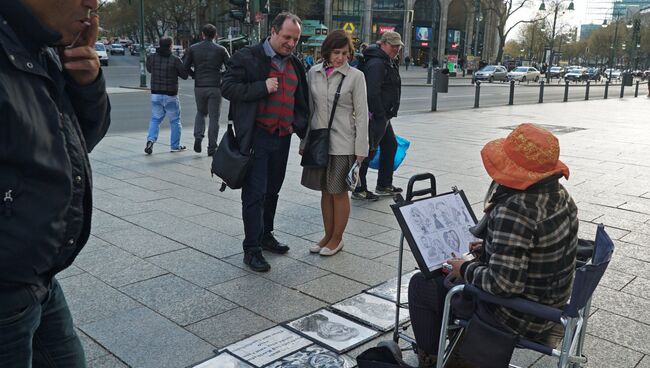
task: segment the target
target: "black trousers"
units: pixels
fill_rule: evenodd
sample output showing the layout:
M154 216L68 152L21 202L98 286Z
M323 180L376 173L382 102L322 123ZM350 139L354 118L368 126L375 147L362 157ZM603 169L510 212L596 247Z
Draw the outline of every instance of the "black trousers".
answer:
M375 156L377 145L380 149L380 161L378 175L377 186L386 187L391 186L393 181L393 168L395 156L397 149L397 142L390 120L386 124L385 128L373 126L374 121L371 121L369 129L371 150L370 150L367 158L363 161L359 171L360 177L360 186L356 190L368 190L366 177L368 170L369 161Z
M412 326L418 349L430 355L437 355L444 307L444 301L448 290L444 285L444 276L439 272L431 279L426 279L422 273L417 273L410 280L408 297L409 301L409 310ZM469 319L473 313L478 313L483 321L498 328L500 324L489 311L480 305L476 308L473 300L463 297L461 293L452 300L452 315L464 319Z

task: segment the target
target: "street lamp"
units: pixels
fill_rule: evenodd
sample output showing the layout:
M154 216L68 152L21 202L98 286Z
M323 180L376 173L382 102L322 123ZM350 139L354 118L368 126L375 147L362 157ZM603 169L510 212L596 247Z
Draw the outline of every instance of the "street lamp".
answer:
M548 67L550 68L553 64L554 58L553 51L557 16L560 9L561 0L557 0L554 4L555 5L553 22L551 38L550 43L550 58ZM568 11L572 11L575 9L573 1L571 1L567 8ZM543 0L539 8L540 11L546 11L545 1ZM547 81L551 81L550 80L547 73Z
M614 7L612 17L615 24L615 32L613 41L610 47L611 51L610 53L609 66L609 71L610 71L608 79L611 81L613 73L613 65L614 59L616 55L616 51L618 32L618 19L620 15L620 8L617 12L616 7ZM602 26L604 28L608 26L607 19L604 19Z

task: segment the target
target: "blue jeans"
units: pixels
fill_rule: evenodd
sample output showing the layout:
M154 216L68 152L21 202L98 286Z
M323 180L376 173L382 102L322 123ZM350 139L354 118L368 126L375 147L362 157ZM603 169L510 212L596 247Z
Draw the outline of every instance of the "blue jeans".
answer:
M182 126L180 117L181 111L180 104L178 96L170 96L158 94L151 94L151 103L152 113L149 125L148 137L148 141L157 142L159 131L159 127L167 114L169 115L171 130L171 140L170 144L172 149L176 149L180 146L181 130Z
M262 236L273 231L273 225L278 199L278 194L284 181L291 140L291 136L280 137L276 134L271 134L260 128L255 128L253 144L254 152L253 162L250 168L243 186L241 195L242 201L245 238L243 242L244 251L259 247Z
M52 279L51 284L46 294L39 298L28 286L10 294L6 291L0 289L0 298L4 298L0 312L0 365L4 368L46 367L63 367L77 368L86 367L85 356L79 337L74 331L72 318L63 291L56 279ZM23 303L7 300L18 295Z

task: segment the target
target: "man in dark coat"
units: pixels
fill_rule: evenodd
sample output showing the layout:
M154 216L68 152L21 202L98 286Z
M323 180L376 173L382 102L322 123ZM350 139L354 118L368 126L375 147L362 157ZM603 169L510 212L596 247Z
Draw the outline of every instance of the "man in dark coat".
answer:
M88 153L103 138L110 124L110 106L95 46L99 24L98 18L89 11L97 7L97 0L62 0L56 1L23 0L19 1L4 1L0 7L0 197L2 203L2 219L0 223L0 367L85 367L85 356L62 290L55 275L69 266L88 240L91 226L92 197L91 172Z
M286 253L290 248L278 242L273 235L273 224L278 198L285 175L292 133L296 132L301 139L305 137L309 115L308 88L303 64L292 53L299 40L301 31L301 19L290 13L281 13L273 20L271 36L258 45L247 47L234 54L227 64L227 70L223 77L222 90L223 96L230 101L230 114L234 123L236 139L242 154L248 154L252 148L254 155L242 189L242 201L245 236L243 243L245 263L254 271L263 272L270 270L270 266L263 256L261 249L280 254Z
M208 156L212 156L217 146L220 111L222 99L220 89L222 73L222 67L228 60L230 56L227 50L213 41L216 35L216 27L211 24L207 24L202 27L202 41L191 46L184 60L184 65L188 72L195 82L194 90L197 109L194 127L194 151L200 153L202 149L202 142L205 131L205 117L209 114L208 142L207 151Z
M398 32L388 31L383 33L381 38L377 45L370 46L363 53L365 62L362 68L365 75L367 87L368 108L370 113L369 132L370 153L360 168L360 184L352 194L352 199L360 199L377 200L379 195L392 195L402 192L401 188L393 186L393 164L397 147L397 141L390 120L396 116L400 106L401 86L401 79L399 73L399 65L394 61L403 44ZM369 161L373 158L377 151L378 146L380 150L380 160L377 184L374 194L368 190L366 179Z

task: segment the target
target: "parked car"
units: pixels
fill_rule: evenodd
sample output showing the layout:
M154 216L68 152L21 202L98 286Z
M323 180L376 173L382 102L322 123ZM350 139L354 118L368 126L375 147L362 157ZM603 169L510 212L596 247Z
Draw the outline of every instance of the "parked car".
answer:
M124 47L120 44L113 44L111 45L111 49L110 51L111 55L125 55L125 51Z
M605 70L605 77L609 79L611 74L611 79L615 79L620 80L621 78L621 71L622 70L609 68Z
M599 68L588 68L587 71L588 78L586 79L590 80L597 81L597 82L601 80L602 76Z
M549 69L547 73L547 77L550 78L563 78L567 70L563 67L555 66Z
M98 56L100 60L100 64L106 66L108 66L109 58L108 53L104 44L100 42L96 42L95 45L95 49Z
M519 82L532 81L537 82L539 79L541 74L536 68L532 67L526 67L522 66L516 68L507 74L508 80L521 81Z
M477 71L474 75L474 80L486 80L490 83L494 81L505 81L507 78L507 71L504 66L496 65L488 65L483 68Z
M589 75L587 73L587 69L583 68L576 68L569 70L564 76L564 80L566 81L577 82L581 82L586 81L589 79Z

